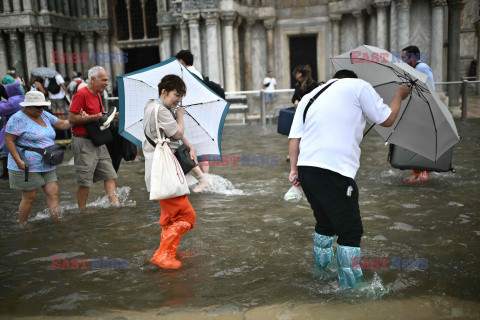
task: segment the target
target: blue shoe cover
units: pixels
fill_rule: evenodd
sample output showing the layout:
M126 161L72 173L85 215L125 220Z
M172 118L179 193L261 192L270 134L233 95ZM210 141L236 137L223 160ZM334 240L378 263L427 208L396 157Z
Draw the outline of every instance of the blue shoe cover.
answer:
M319 234L315 232L314 235L314 248L313 248L315 264L320 268L325 268L333 260L334 254L332 246L334 240L334 236L327 236Z
M354 287L356 283L359 283L363 274L359 264L359 262L361 255L361 251L359 247L353 247L338 245L337 248L337 256L338 274L339 282L341 286L345 286ZM353 258L358 258L354 260L358 261L352 269Z

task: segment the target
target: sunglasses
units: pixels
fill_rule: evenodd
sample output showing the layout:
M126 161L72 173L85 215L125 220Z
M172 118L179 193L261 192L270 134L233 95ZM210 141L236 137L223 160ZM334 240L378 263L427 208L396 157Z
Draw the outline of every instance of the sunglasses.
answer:
M42 109L46 107L44 106L33 106L38 109Z

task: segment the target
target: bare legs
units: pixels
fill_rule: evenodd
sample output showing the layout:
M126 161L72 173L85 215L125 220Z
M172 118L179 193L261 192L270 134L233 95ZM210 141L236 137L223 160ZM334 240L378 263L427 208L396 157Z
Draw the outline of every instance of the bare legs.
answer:
M117 193L115 180L105 180L104 183L105 191L108 197L109 201L112 206L118 206L120 205ZM89 187L85 186L79 186L77 192L77 200L78 208L83 211L85 209L88 197L89 191Z
M57 182L52 182L43 186L42 187L47 197L47 206L48 206L51 218L55 221L59 221L59 207L58 186ZM27 221L29 216L31 212L32 207L36 199L37 194L37 190L22 191L22 199L19 206L19 223L21 224Z
M27 221L32 207L34 202L36 198L37 193L36 188L35 190L23 191L22 192L22 199L19 206L19 223L21 224Z
M53 182L43 186L42 187L47 197L47 206L48 206L51 218L55 221L60 221L59 214L59 209L58 184L57 182Z
M209 184L204 174L200 168L200 166L195 166L192 170L197 176L199 179L199 184L193 191L193 192L198 193L202 192L203 190L209 186Z

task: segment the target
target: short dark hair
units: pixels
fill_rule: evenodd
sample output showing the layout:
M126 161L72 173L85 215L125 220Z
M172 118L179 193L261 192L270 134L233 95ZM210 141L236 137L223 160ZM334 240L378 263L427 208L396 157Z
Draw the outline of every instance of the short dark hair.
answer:
M176 75L171 74L163 77L161 81L158 85L158 91L160 96L162 91L164 88L167 92L167 93L171 91L176 90L179 94L184 95L186 94L186 86L184 82L180 77Z
M351 70L346 69L342 69L342 70L337 71L333 77L334 78L340 79L347 78L358 78L357 74L355 73Z
M182 59L186 65L190 66L193 65L194 58L193 55L190 50L180 50L175 56L178 60Z
M403 47L402 52L404 51L406 52L408 57L414 56L417 59L415 60L420 60L420 51L418 47L416 46L408 46L404 48Z

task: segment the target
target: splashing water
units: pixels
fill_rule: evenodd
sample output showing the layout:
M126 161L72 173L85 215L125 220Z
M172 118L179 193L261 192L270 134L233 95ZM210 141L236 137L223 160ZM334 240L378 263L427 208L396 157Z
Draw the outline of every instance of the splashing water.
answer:
M228 195L244 195L244 190L236 189L232 182L218 175L212 174L205 174L205 177L210 185L202 193L208 193Z
M131 187L125 186L117 189L117 193L119 200L121 206L136 206L136 201L129 200L129 196L131 191ZM107 194L98 198L92 202L87 203L87 208L110 208L110 203ZM78 207L77 203L67 202L61 202L60 204L59 213L60 217L63 217L65 213L72 211L76 211ZM48 207L42 211L36 213L35 216L31 215L28 221L38 221L51 218Z

